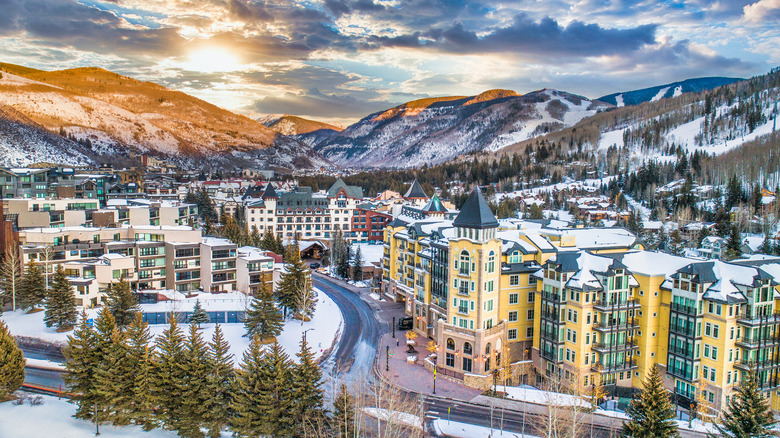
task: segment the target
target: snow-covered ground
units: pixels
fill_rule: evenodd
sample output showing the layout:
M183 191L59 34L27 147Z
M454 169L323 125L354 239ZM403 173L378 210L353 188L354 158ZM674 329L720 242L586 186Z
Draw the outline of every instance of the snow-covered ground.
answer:
M95 436L95 424L71 417L75 412L75 405L68 403L65 399L60 400L52 396L43 396L43 405L33 406L29 404L15 405L10 402L0 403L0 437L27 438L39 438L43 437L60 438L81 438ZM101 437L108 438L138 437L145 438L173 438L177 436L175 432L158 429L147 432L136 426L116 427L101 424L100 429ZM226 432L223 436L228 437Z
M277 338L287 353L295 360L294 354L299 350L299 344L304 330L311 329L307 334L307 340L318 359L332 345L342 325L342 315L337 305L324 293L317 291L317 303L314 315L311 321L303 322L293 319L287 320L283 331ZM30 337L64 345L73 331L58 333L54 329L45 327L43 320L44 312L29 314L22 311L4 313L0 319L6 323L14 336ZM201 294L197 297L205 311L230 310L243 310L248 302L243 294L236 293L232 294ZM243 352L248 346L250 339L244 336L245 330L243 323L225 323L220 325L226 338L230 344L230 351L234 356L234 363L238 364L242 358ZM141 305L143 312L191 311L197 298L181 298L174 303L168 302ZM205 340L211 340L216 324L202 324L201 333ZM156 336L162 333L168 326L167 324L154 324L149 326L151 334ZM93 309L87 313L89 317L95 317L97 311ZM188 326L183 325L182 329L186 331Z
M436 419L433 423L433 428L438 432L438 436L446 436L456 438L487 438L491 437L526 438L537 438L534 435L515 433L505 431L501 432L497 425L494 429L487 427L452 421L445 419ZM530 425L528 428L531 429Z
M524 401L530 403L548 405L553 404L559 406L573 406L578 405L584 407L590 406L590 403L583 399L572 395L541 390L537 388L528 385L522 386L501 386L499 385L497 389L507 394L506 397L513 400Z
M383 255L384 246L380 244L357 243L352 245L352 251L353 255L359 247L360 248L362 259L363 257L363 266L368 266L375 262L376 263L380 263Z

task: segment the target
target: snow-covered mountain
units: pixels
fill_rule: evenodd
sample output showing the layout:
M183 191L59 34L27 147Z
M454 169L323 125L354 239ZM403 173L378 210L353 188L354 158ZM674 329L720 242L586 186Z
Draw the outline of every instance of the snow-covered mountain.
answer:
M346 128L342 124L336 123L329 123L312 120L288 114L268 114L255 119L265 126L278 133L285 135L295 135L306 134L318 131L329 131L328 134L341 131Z
M494 151L536 136L570 126L612 105L552 89L544 89L523 95L510 90L491 90L475 96L457 96L416 100L366 117L342 131L323 138L312 139L312 135L298 135L298 139L312 145L314 149L336 164L348 166L377 167L409 167L439 163L471 151L490 150Z
M148 82L142 82L98 68L83 68L48 72L7 64L0 64L0 104L12 108L46 129L76 139L89 146L92 153L102 161L112 161L116 156L146 153L171 160L180 165L261 166L287 166L296 161L314 166L327 165L328 161L297 140L283 136L255 121L215 106L194 97ZM34 161L49 161L51 157L44 155L30 157ZM5 159L0 156L0 164L5 164Z
M615 93L598 98L598 100L620 107L628 105L637 105L644 102L653 102L665 98L676 97L684 93L706 91L724 85L744 80L739 78L719 77L704 77L702 78L695 78L637 90Z

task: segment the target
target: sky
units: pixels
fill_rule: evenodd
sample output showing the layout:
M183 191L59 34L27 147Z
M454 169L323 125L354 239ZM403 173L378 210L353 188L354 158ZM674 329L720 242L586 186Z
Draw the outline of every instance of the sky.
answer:
M544 88L555 88L591 98L701 76L751 77L780 65L780 0L700 0L684 1L601 0L471 1L447 0L313 0L298 1L200 0L0 0L0 61L48 70L94 66L183 91L225 108L248 115L292 114L325 121L354 122L362 117L411 100L433 96L474 95L497 87L523 93Z

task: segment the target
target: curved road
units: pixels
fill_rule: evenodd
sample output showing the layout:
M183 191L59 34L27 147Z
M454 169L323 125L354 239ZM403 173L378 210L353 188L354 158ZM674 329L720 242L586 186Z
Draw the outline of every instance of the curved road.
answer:
M373 377L372 369L381 332L381 323L374 311L358 294L349 290L326 277L315 274L312 278L314 286L330 297L337 305L341 311L343 319L342 333L336 349L325 361L322 365L324 375L330 375L347 383L364 381Z

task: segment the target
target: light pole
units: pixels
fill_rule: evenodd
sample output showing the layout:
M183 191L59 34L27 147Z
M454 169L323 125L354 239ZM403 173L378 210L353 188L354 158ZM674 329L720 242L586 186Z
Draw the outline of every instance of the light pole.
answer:
M308 328L302 332L302 335L304 343L306 342L306 333L311 330L313 330L313 328Z
M433 361L433 367L434 365L433 372L433 393L435 396L436 392L436 387L437 367L437 358L434 358Z

